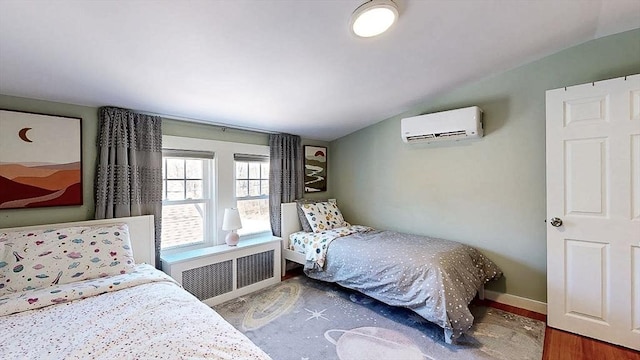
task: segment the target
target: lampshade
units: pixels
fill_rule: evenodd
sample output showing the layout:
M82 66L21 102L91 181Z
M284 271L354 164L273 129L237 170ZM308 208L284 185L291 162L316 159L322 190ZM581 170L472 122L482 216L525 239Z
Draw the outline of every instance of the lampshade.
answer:
M398 17L398 9L396 4L391 0L371 0L358 7L353 13L351 17L351 29L357 36L364 37L371 37L376 36L386 31L394 24Z
M242 225L240 215L238 209L234 208L226 208L224 214L222 229L226 231L230 230L234 230L241 229Z

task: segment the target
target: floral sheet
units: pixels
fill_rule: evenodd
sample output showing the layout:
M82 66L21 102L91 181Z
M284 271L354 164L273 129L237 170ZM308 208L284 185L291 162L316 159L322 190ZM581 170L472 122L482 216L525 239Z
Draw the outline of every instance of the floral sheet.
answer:
M127 274L54 286L41 289L3 295L0 300L0 359L219 359L270 359L267 355L214 311L181 288L170 277L148 265L137 265L133 272Z
M310 232L297 232L290 235L290 250L300 252L306 255L305 269L313 269L320 270L324 268L327 250L329 245L334 239L360 232L366 232L374 230L370 227L359 225L349 225L349 226L326 230L318 233Z

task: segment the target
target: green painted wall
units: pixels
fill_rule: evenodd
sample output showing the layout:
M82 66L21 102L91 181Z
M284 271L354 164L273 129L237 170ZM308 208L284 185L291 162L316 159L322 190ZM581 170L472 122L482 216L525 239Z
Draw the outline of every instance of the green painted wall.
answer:
M546 295L545 104L545 90L640 73L640 29L582 44L526 65L454 90L426 102L409 111L356 132L332 142L329 157L329 180L347 220L354 223L456 240L479 248L502 268L505 274L503 279L487 286L492 290L545 302ZM485 137L475 142L437 145L406 145L400 138L400 118L475 105L484 109Z
M84 220L94 218L94 181L97 156L98 108L59 103L10 96L0 95L0 108L4 109L82 118L83 206L73 206L27 209L0 209L0 228ZM163 119L163 134L251 144L268 145L268 134L231 129L222 130L220 127L203 124L167 119ZM326 142L303 139L303 144L310 145L329 146ZM325 196L330 196L328 191ZM313 194L317 197L321 194Z
M169 135L223 141L244 143L262 145L268 145L268 134L218 127L199 123L168 119L163 119L163 135Z

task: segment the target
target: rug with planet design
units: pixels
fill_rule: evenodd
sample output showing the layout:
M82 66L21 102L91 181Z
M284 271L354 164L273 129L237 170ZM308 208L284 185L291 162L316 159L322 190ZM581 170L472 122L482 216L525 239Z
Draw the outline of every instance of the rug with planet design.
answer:
M480 306L471 306L475 319L474 327L454 345L445 344L443 329L425 320L410 310L386 305L361 294L330 283L320 282L300 275L258 292L217 305L213 308L229 322L245 334L275 360L327 360L331 359L350 360L393 360L520 359L542 359L545 326L543 322L505 312L497 309Z

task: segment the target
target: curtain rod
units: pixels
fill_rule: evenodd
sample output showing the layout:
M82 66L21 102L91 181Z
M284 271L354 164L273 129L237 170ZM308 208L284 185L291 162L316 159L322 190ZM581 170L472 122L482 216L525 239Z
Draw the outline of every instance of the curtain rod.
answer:
M244 131L249 132L254 132L266 134L279 134L279 132L261 129L231 125L215 122L211 122L204 120L196 119L185 117L162 114L145 111L137 110L132 110L142 114L154 116L158 116L165 119L170 120L175 120L188 122L212 126L216 127L221 128L223 132L227 129Z

